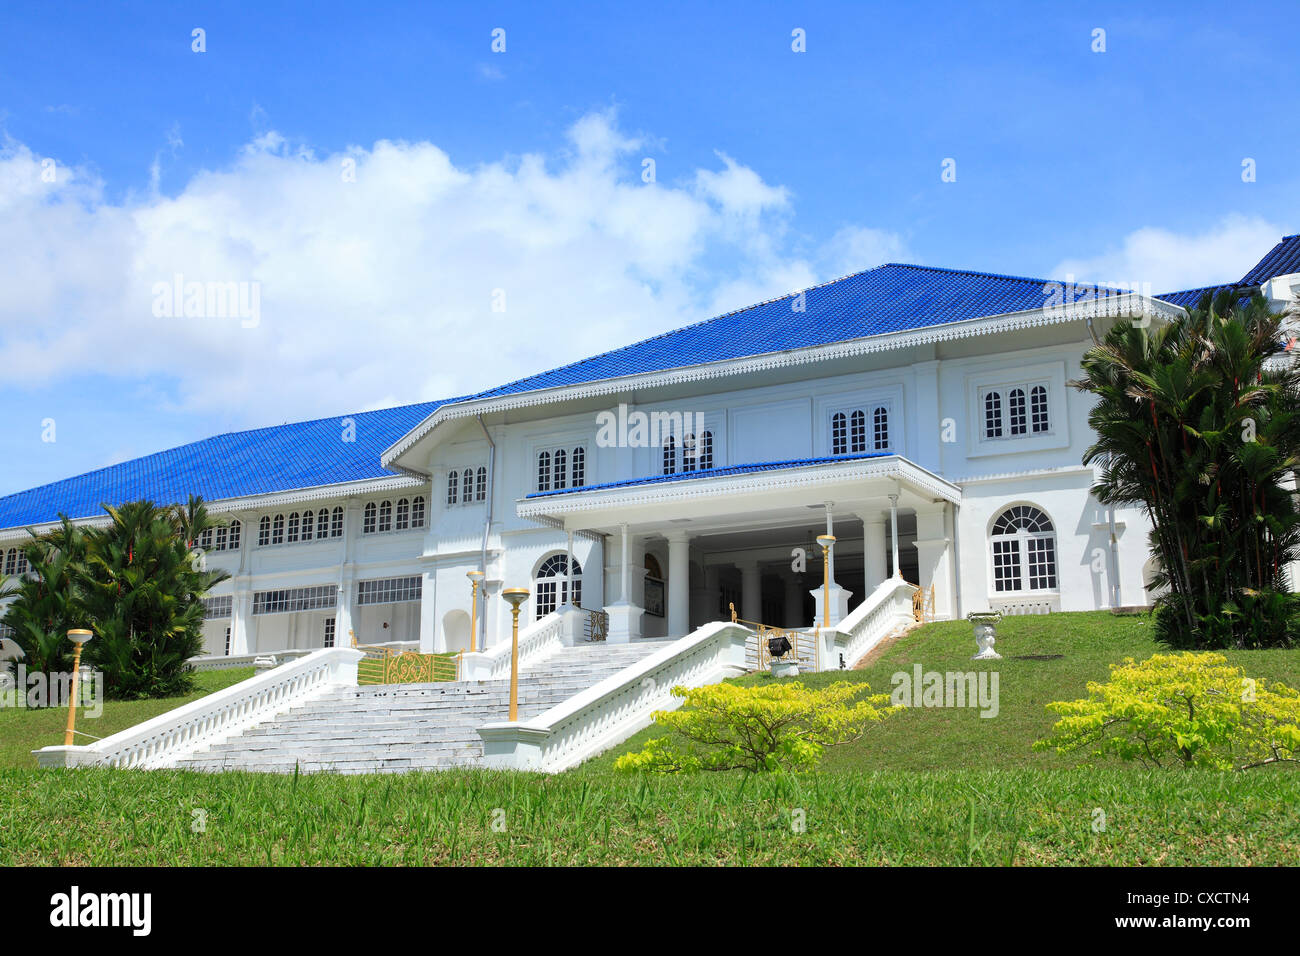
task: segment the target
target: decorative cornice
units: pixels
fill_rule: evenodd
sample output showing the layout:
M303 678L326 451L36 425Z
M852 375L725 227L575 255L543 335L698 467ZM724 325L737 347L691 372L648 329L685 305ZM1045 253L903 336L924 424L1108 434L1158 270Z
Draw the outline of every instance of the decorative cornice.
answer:
M1184 314L1183 308L1133 292L1063 305L967 320L859 338L805 348L716 361L653 372L596 380L591 382L447 404L437 409L380 455L382 466L411 472L410 467L394 465L394 461L443 422L474 416L560 402L733 376L974 337L1097 318L1140 315L1168 319Z

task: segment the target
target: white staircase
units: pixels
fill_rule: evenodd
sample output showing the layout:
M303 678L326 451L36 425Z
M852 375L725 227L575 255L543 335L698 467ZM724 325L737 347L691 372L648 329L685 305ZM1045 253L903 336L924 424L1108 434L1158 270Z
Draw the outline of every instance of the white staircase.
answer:
M365 773L444 768L455 765L475 765L482 762L483 746L477 729L486 724L507 719L509 680L494 680L333 688L286 713L235 736L180 758L172 766L201 770L242 770L272 772L314 772ZM565 648L520 673L520 720L535 717L668 645L669 641L644 641L631 644L582 644Z

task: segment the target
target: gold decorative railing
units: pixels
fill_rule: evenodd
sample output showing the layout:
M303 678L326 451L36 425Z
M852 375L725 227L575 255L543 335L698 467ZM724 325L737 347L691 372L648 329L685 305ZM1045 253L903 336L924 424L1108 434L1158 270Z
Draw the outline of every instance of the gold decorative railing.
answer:
M459 680L462 672L462 651L442 654L424 654L416 652L404 652L381 646L357 644L354 638L353 647L365 655L358 663L358 685L449 682Z
M914 620L922 623L934 620L935 590L933 583L928 592L919 587L912 597Z
M585 632L585 640L589 642L606 641L608 634L609 615L601 610L596 610L581 608L586 613Z
M738 618L734 603L730 603L731 622L747 626L755 631L755 635L748 639L746 647L746 667L752 670L766 670L773 659L768 641L773 638L785 637L792 647L781 659L797 661L802 669L813 671L820 670L819 632L815 629L809 631L771 626Z

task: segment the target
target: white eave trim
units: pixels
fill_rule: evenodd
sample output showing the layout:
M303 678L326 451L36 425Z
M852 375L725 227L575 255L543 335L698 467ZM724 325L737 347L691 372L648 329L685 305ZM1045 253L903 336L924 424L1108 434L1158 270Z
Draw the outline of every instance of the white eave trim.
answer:
M413 471L393 462L443 422L474 416L565 401L732 376L1004 332L1091 319L1137 315L1169 319L1186 313L1181 307L1136 293L1126 293L1052 307L980 318L802 348L598 380L574 385L526 391L515 394L442 405L381 454L380 461L385 468Z
M866 461L839 461L708 478L689 478L659 483L637 484L516 500L516 512L519 517L538 519L589 510L674 503L684 499L755 492L767 492L821 485L828 481L862 481L876 479L893 479L956 504L961 503L962 493L959 487L901 457L891 457Z

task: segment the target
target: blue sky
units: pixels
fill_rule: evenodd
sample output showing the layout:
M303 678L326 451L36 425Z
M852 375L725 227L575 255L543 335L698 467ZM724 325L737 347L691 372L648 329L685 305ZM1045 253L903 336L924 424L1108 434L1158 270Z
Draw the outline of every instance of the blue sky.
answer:
M1152 282L1155 292L1239 277L1281 234L1300 231L1300 124L1295 123L1297 4L931 4L567 4L557 12L541 4L8 4L0 10L0 277L0 368L0 494L227 430L462 394L840 274L896 260L1027 275ZM258 283L262 305L258 324L150 315L151 287L179 272L197 281ZM341 184L338 170L351 156L360 180ZM492 29L505 29L506 52L491 52ZM806 30L806 53L791 51L793 29ZM941 182L942 161L955 159L956 182ZM205 30L206 51L192 51L192 29ZM54 184L39 179L46 159L58 169ZM1256 181L1242 182L1245 158L1255 160ZM642 181L644 160L654 159L656 183ZM1095 29L1105 30L1105 52L1093 52ZM510 306L491 311L496 289Z

